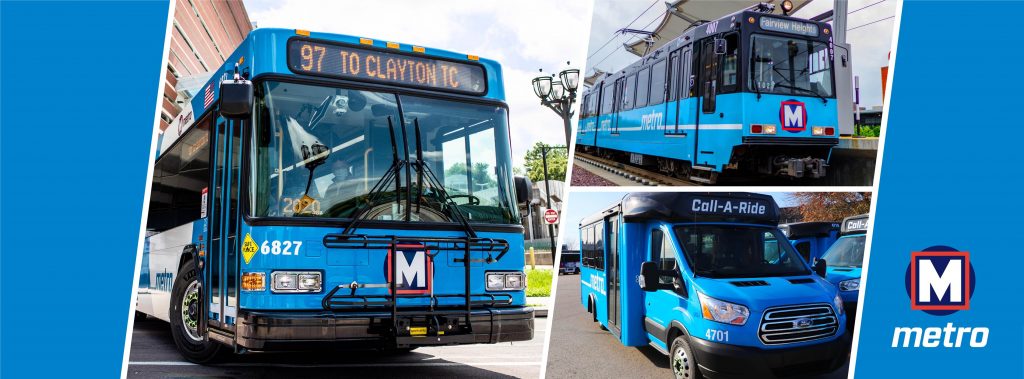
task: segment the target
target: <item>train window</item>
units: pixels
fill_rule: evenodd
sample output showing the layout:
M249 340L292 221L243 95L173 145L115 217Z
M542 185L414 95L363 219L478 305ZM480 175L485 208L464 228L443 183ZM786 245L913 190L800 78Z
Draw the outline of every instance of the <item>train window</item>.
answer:
M796 38L772 36L755 34L751 38L751 68L749 89L766 93L772 93L807 96L809 94L816 94L826 98L834 96L831 62L827 43Z
M725 36L726 44L726 53L723 58L722 67L722 86L719 93L730 93L738 91L738 81L739 75L738 64L738 36L735 32Z
M620 111L632 109L634 105L634 95L636 84L636 76L632 75L625 79L620 79L622 84L619 96L621 100L621 106Z
M713 39L708 38L704 42L701 49L701 67L702 65L701 80L702 86L700 90L703 97L702 102L702 111L705 113L714 113L716 108L716 95L718 91L718 70L719 60L714 51Z
M600 114L608 114L613 113L614 96L613 87L614 83L610 83L603 86L601 98L602 100Z
M665 99L666 66L666 61L663 59L653 65L651 71L650 92L648 105L654 105L661 104Z
M669 76L668 81L669 85L668 102L677 99L679 76L679 59L680 51L676 50L670 54L669 63Z
M693 61L692 60L692 51L687 48L683 53L680 63L681 67L680 72L681 72L679 84L680 92L680 99L692 97L694 95L693 91L692 68Z
M645 68L638 73L637 89L636 96L635 107L642 107L648 105L648 99L650 79L650 68Z
M581 118L585 118L589 117L589 107L590 103L589 101L590 97L589 93L585 94L584 94L582 98L581 109L580 114L581 112Z

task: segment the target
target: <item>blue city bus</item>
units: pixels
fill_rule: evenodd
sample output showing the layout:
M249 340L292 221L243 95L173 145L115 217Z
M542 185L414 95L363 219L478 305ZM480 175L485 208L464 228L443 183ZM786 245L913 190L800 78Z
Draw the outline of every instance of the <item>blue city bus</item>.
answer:
M820 178L824 176L832 147L838 143L838 111L834 82L831 26L826 23L774 14L772 4L760 4L712 21L700 21L677 37L623 69L600 78L582 95L580 120L576 135L577 150L657 170L666 174L703 183L715 183L725 170L748 176L778 176L794 178Z
M669 356L670 367L677 378L714 377L768 377L831 372L844 363L850 342L843 326L847 319L837 289L825 280L825 266L807 264L777 228L780 211L771 196L746 193L633 193L601 212L583 219L579 224L583 261L581 276L581 302L596 321L626 346L648 345Z
M832 222L799 222L779 225L781 231L788 238L802 258L807 262L811 263L820 258L839 237L840 231L840 223Z
M523 236L518 207L530 201L525 179L512 176L508 118L501 68L494 60L420 46L304 30L260 29L251 32L191 101L178 119L161 135L154 170L137 303L140 312L169 321L177 348L192 362L209 362L221 351L243 352L321 348L368 348L402 352L419 346L508 342L533 339L534 309L525 305Z
M861 273L869 219L869 214L846 217L842 222L841 236L821 258L827 268L827 280L832 283L839 289L845 310L849 316L847 328L853 330L859 294Z

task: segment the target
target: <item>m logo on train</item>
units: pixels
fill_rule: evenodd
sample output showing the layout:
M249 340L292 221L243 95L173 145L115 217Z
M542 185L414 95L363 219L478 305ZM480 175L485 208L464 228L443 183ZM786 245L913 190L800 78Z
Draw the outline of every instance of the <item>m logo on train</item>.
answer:
M797 133L806 130L807 122L807 112L804 102L791 99L786 101L781 102L779 114L781 128L786 131L793 133Z

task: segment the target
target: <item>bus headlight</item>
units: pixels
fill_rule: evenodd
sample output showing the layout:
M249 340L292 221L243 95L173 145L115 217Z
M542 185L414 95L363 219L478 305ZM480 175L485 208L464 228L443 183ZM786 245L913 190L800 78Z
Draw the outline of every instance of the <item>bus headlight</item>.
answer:
M525 275L521 272L488 272L486 275L486 289L489 291L516 291L525 289Z
M322 285L322 275L318 272L275 271L271 274L272 280L271 291L277 293L307 293L320 292Z
M833 300L836 311L838 315L843 315L844 311L843 302L839 294L837 293L834 298Z
M839 282L839 286L838 286L841 291L854 291L859 290L860 278L856 278L854 279L846 280Z
M701 305L703 317L706 319L718 322L736 325L744 325L749 316L749 312L748 308L742 305L726 302L709 297L699 292L697 292Z

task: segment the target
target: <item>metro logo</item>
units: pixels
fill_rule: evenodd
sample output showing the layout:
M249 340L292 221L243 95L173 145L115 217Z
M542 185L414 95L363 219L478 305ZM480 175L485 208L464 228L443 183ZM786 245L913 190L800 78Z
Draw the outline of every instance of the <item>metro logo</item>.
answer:
M806 130L808 118L805 103L792 99L781 102L779 113L781 129L794 133L800 132Z
M386 267L388 281L396 280L397 294L429 294L432 288L433 260L423 245L398 245L398 249L388 256ZM398 274L396 279L392 272L394 267ZM393 256L397 260L393 266L391 260Z
M932 251L928 252L915 252L911 253L909 290L911 299L911 309L927 311L949 311L966 310L970 309L971 279L972 272L968 252L947 252Z

